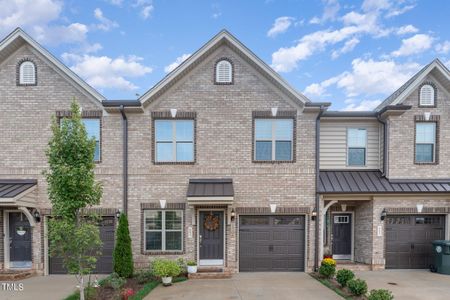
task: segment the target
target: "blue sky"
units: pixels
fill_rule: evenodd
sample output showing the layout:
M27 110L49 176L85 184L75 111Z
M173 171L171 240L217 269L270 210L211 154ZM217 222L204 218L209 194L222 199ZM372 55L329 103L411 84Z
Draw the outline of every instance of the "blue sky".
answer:
M293 86L314 101L332 101L332 109L363 110L371 109L403 83L424 65L438 56L445 64L450 65L450 17L450 0L376 0L354 1L325 0L321 1L299 0L224 1L138 0L100 0L96 1L56 0L0 0L0 36L5 36L16 27L20 26L89 83L109 99L135 99L166 75L168 71L200 47L224 27L231 32L262 59L276 70Z

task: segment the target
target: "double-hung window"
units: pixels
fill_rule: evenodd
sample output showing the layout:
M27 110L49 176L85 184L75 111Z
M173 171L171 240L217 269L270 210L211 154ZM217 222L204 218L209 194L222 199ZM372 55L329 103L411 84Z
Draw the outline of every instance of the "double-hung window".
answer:
M434 163L436 154L436 122L417 122L416 125L415 150L415 161L418 163Z
M293 133L294 119L255 119L255 151L254 155L255 161L293 161Z
M96 143L94 155L94 161L100 161L100 155L101 151L100 147L100 119L94 118L83 118L82 121L85 127L87 132L88 138L95 138Z
M194 162L194 120L155 120L155 150L156 148L155 157L155 162Z
M144 213L145 222L144 220L145 248L146 251L182 251L183 243L183 212L180 210L145 210Z
M347 162L348 166L366 166L367 138L367 133L366 129L362 128L348 128L347 133Z

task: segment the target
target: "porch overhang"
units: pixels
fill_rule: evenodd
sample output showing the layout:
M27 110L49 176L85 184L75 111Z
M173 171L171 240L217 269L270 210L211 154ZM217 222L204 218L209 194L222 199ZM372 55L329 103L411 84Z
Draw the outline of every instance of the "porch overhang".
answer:
M190 179L187 194L187 199L188 205L192 206L199 205L232 205L234 201L234 191L232 179L225 178L227 179Z
M0 207L36 207L37 198L33 191L35 191L37 186L37 180L33 179L0 179Z

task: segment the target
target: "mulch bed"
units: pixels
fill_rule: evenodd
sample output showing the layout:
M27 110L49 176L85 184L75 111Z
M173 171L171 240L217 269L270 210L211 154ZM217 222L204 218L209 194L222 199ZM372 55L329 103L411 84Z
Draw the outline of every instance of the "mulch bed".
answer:
M325 278L318 273L310 273L311 276L325 285L329 288L333 290L340 295L346 299L359 300L367 300L367 296L355 296L347 289L349 288L342 288L338 282L334 279L329 279Z
M137 279L135 278L129 278L124 286L121 290L115 290L109 287L101 287L96 288L96 292L94 297L89 297L89 300L93 300L114 299L121 299L120 294L123 289L131 288L132 290L136 292L140 290L146 284L144 283L142 284L138 283Z

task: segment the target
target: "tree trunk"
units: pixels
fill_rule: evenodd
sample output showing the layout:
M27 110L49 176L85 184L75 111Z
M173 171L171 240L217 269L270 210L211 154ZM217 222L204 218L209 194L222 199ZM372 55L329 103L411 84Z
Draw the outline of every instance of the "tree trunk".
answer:
M82 274L81 277L81 278L79 282L80 282L80 300L85 300L84 289L84 279Z

